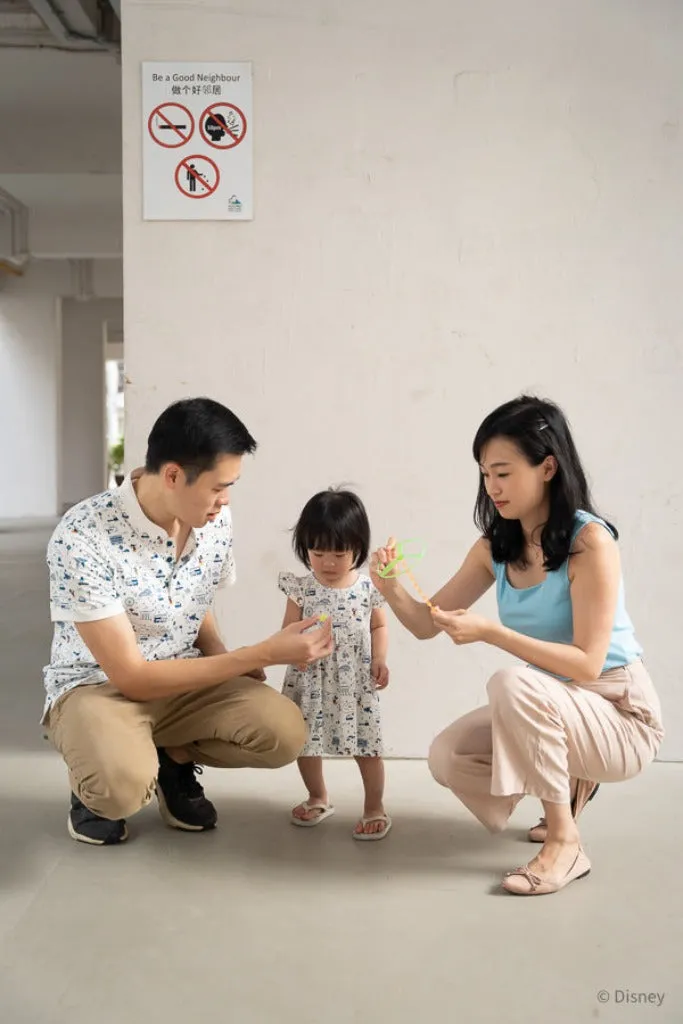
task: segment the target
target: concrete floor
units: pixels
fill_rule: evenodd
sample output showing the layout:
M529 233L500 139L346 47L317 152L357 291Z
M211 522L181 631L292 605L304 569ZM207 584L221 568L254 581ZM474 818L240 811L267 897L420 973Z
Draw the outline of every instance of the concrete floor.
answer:
M166 1023L213 1020L238 1024L411 1024L434 1021L576 1024L595 1020L680 1023L683 1019L682 765L655 764L639 780L604 788L582 818L585 844L594 866L590 877L547 899L520 899L500 893L497 883L503 871L526 861L535 850L524 842L524 828L537 819L538 806L525 801L505 835L491 839L447 793L434 784L422 762L391 762L388 766L388 803L395 822L390 838L377 844L355 844L349 836L358 810L359 786L354 765L334 763L327 772L339 813L319 828L307 831L288 826L288 809L302 795L295 768L269 774L205 772L206 789L219 809L220 828L207 835L178 834L165 829L153 806L131 821L131 841L122 848L95 849L73 843L65 832L68 794L63 766L40 737L41 670L50 648L44 549L48 531L44 524L20 531L0 529L0 1022L9 1024L147 1024L154 1014ZM652 993L650 1004L632 1001Z

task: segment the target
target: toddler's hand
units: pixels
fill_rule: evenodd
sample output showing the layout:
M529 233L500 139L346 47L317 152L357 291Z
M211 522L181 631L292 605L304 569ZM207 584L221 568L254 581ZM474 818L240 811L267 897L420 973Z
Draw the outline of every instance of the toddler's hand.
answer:
M374 659L371 663L371 674L377 689L385 689L389 682L389 671L387 665L380 660Z

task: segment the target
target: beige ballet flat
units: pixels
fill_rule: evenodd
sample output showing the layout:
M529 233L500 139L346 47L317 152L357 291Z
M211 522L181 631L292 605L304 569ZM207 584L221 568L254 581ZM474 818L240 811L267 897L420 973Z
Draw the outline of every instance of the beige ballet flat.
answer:
M594 783L587 780L578 780L577 790L571 804L572 814L576 821L580 814L588 802L593 799L599 788L600 783ZM545 843L547 836L547 825L546 820L543 816L538 824L529 829L528 834L528 840L533 843Z
M556 893L572 882L588 875L591 869L591 863L580 846L576 858L564 877L556 881L549 879L543 879L531 871L528 865L506 873L501 884L509 892L516 895L539 895Z

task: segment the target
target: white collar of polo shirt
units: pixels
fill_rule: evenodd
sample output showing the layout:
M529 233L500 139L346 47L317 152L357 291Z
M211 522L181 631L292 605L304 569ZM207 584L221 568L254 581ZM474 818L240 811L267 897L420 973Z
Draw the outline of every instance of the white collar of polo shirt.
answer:
M134 485L145 470L141 467L133 470L128 474L116 492L121 504L131 523L138 533L149 535L150 539L160 539L167 543L170 539L168 533L161 527L146 516L139 502ZM188 541L195 531L191 529Z

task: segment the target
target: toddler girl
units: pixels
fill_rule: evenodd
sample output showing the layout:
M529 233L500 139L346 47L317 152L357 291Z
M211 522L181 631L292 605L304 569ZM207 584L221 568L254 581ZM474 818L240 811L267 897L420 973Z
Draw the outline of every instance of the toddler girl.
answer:
M296 555L309 572L300 577L290 573L279 574L279 588L288 596L284 625L315 615L332 620L335 648L330 656L310 666L288 666L282 692L299 706L308 725L309 739L297 763L309 798L292 810L292 824L313 827L335 812L324 783L322 757L354 757L359 765L365 793L364 812L352 835L359 840L378 840L387 835L392 823L383 806L384 779L379 693L390 681L386 663L388 632L383 599L368 576L357 571L365 562L369 551L370 531L367 513L359 497L346 490L329 489L315 495L306 504L294 530L293 545Z

